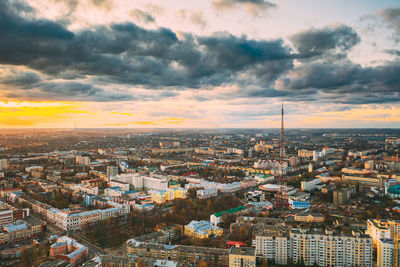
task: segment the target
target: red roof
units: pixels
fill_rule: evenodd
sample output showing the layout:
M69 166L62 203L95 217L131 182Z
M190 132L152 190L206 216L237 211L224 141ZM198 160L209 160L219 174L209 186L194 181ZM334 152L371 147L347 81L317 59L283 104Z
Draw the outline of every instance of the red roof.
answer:
M21 191L21 189L19 188L11 188L7 189L2 189L2 191Z
M238 246L236 245L241 246L245 246L245 243L240 241L228 241L227 240L226 245Z
M196 172L188 172L190 173L186 173L181 176L184 176L197 175L199 174Z

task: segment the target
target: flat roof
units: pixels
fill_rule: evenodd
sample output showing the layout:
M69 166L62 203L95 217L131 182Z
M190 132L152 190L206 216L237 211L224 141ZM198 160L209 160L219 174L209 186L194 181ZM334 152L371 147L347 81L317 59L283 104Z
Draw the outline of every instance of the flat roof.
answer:
M255 248L247 247L232 247L230 250L229 254L237 255L254 256L255 256Z
M217 217L221 217L224 213L228 214L232 214L246 209L246 207L244 206L238 206L240 207L233 208L228 210L215 213L213 215Z

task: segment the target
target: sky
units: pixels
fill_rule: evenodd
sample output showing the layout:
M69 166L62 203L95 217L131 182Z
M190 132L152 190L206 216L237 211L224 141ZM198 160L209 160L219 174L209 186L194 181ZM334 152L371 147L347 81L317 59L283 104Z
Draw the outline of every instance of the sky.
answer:
M178 0L1 0L0 8L0 128L276 128L280 126L280 108L282 101L285 106L285 127L290 128L398 128L400 124L400 1L352 0L204 0L200 1Z

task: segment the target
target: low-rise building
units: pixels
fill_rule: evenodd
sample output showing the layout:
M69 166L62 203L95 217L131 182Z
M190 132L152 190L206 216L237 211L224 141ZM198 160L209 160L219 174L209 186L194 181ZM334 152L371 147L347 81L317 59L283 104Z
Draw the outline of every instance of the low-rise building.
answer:
M192 221L184 227L184 235L186 236L198 238L202 239L211 237L216 236L221 236L223 233L223 229L219 227L213 225L209 222L204 220L202 221Z
M50 250L50 255L59 259L69 262L71 267L77 266L86 260L88 256L88 248L85 246L79 243L75 240L67 236L63 236L58 238L55 243L51 245Z
M223 215L225 214L229 215L230 214L239 214L247 210L248 209L244 206L238 206L240 207L233 208L228 210L215 213L211 215L210 216L210 221L214 226L218 226L218 224L222 222L221 220Z
M256 262L255 249L250 247L232 247L229 252L229 266L232 267L254 267L256 266Z
M245 194L245 197L247 201L256 202L263 202L265 200L265 196L263 192L260 190L256 190L254 191L250 191Z
M291 199L288 200L289 204L289 207L292 209L309 209L310 205L311 204L307 201L298 201Z
M176 245L152 244L142 242L138 242L134 240L128 240L126 248L128 256L140 255L142 257L146 257L158 259L175 261L179 263L183 263L190 266L193 265L197 265L201 261L205 261L208 266L216 266L229 267L229 250L227 249L194 246Z
M8 224L1 227L0 236L0 244L10 243L20 241L37 237L45 232L44 230L46 223L35 219L30 217L28 217L23 220L20 220L14 223Z
M204 199L217 196L218 192L216 188L211 188L207 189L201 189L196 191L197 198Z
M325 219L325 218L321 213L311 212L303 212L295 215L295 221L299 222L318 223L322 223Z

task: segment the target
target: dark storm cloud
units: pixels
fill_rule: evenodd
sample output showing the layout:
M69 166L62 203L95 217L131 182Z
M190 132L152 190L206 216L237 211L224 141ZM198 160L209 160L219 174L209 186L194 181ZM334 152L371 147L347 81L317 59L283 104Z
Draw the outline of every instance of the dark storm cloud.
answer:
M283 78L278 81L278 89L284 92L290 92L296 95L302 95L319 94L319 100L326 99L336 100L338 102L351 104L397 102L400 100L400 66L400 61L389 62L384 65L373 67L366 67L347 61L335 62L327 61L325 62L316 62L303 65L292 70L291 74L287 77Z
M241 90L224 95L216 96L224 99L241 98L281 98L300 101L332 100L342 103L371 103L396 102L400 101L399 91L400 85L400 64L398 60L374 67L365 67L355 64L347 59L347 51L361 41L358 34L348 26L340 25L304 31L293 36L290 40L296 50L296 54L281 39L273 40L252 40L245 36L239 37L226 33L220 33L203 37L186 34L177 35L169 29L161 28L154 30L145 29L132 23L122 23L92 27L78 32L71 32L62 25L48 20L28 20L18 14L33 11L23 3L17 4L2 0L0 4L0 64L23 65L35 71L3 77L1 89L10 96L16 96L32 98L98 101L147 100L152 98L146 95L140 96L113 90L111 85L118 87L128 87L160 90L159 94L154 94L156 98L174 97L178 95L178 91L218 86L234 85ZM196 96L197 101L205 101L209 96ZM293 60L300 60L300 64L294 66ZM261 1L245 1L255 3Z
M323 55L325 53L333 50L344 51L348 50L360 42L360 37L351 27L344 25L335 26L327 27L320 29L312 29L300 32L292 36L290 40L301 56L306 57Z
M379 10L378 13L379 16L394 29L399 38L400 38L400 9L399 7L397 8L388 8Z
M5 75L0 76L0 84L6 86L13 87L14 90L16 88L14 87L25 89L31 88L33 86L32 85L36 84L41 81L40 77L37 73L31 72L19 72L17 73L16 73Z
M16 15L10 15L6 13L0 20L0 28L4 36L0 41L0 63L6 64L25 65L36 70L61 78L74 77L71 73L76 73L83 76L88 75L99 77L105 82L124 83L155 88L167 86L196 88L203 86L234 82L239 72L246 72L250 75L274 79L292 67L289 48L284 45L282 40L264 41L249 40L246 36L240 38L227 34L220 34L208 37L198 37L188 34L180 39L171 30L164 28L153 30L143 29L132 23L113 24L109 26L99 26L75 33L69 31L61 25L47 20L27 20Z
M132 100L133 98L130 94L115 92L108 92L101 88L85 83L65 81L59 82L42 80L40 76L36 73L32 72L18 71L14 71L9 74L0 76L0 82L1 88L6 92L6 96L15 98L43 100L49 99L56 100L63 100L68 99L72 100L105 102L112 101L123 101Z

